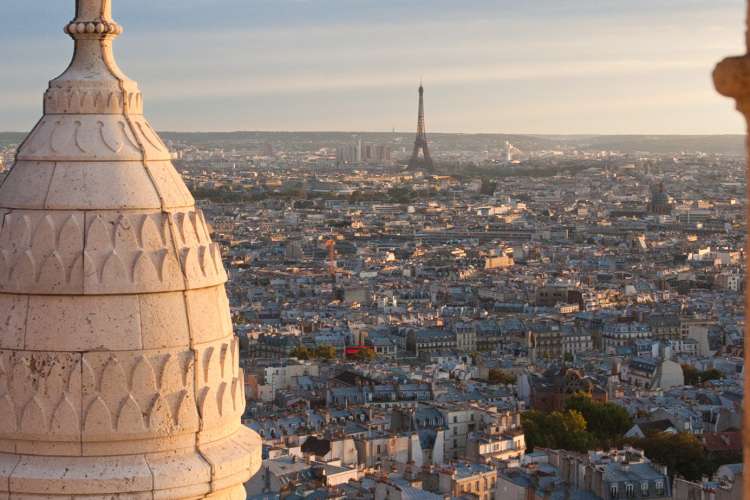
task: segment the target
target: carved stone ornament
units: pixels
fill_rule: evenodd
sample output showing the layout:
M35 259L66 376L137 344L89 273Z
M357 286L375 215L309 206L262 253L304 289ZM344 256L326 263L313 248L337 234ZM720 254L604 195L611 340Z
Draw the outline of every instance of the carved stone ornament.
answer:
M143 102L137 84L126 77L113 61L112 42L123 30L111 17L111 0L76 0L76 16L63 30L75 40L74 58L64 73L51 81L44 99L44 115L20 147L15 164L0 190L0 498L25 499L201 499L245 499L244 484L260 468L260 437L239 422L245 406L244 387L224 284L227 278L218 246L211 241L206 221L170 160L169 151L142 114Z

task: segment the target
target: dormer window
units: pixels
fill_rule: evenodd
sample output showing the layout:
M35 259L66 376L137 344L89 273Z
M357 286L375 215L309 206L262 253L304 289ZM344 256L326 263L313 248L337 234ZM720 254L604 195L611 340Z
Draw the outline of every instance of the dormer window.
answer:
M657 480L655 483L655 487L656 493L658 496L662 496L665 494L664 481L662 480Z

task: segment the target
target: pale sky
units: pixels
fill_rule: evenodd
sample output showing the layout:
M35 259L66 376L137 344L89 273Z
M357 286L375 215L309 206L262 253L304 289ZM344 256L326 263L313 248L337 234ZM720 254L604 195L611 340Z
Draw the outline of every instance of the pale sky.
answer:
M730 100L716 95L709 76L713 67L724 56L743 53L744 0L113 0L115 17L126 29L114 46L120 66L144 91L147 116L158 130L176 131L284 130L369 131L412 131L416 126L416 88L421 77L425 82L428 132L580 134L707 134L744 133L744 125ZM47 82L66 67L73 44L61 28L73 16L74 0L5 1L0 9L0 54L4 63L0 78L0 131L26 131L41 114L41 97Z

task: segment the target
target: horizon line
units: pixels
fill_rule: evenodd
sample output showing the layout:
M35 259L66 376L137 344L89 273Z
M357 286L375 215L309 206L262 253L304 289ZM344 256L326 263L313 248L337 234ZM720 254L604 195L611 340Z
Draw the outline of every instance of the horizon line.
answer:
M738 137L745 138L746 134L738 133L655 133L644 132L634 133L584 133L580 132L564 133L490 132L438 132L427 132L428 137L432 135L496 135L542 137L560 136L567 137L611 137L615 136L626 137L641 137L645 136L664 137ZM413 134L417 132L411 131L333 130L265 130L261 129L251 130L157 130L157 133L164 134L239 134L268 133L291 134L323 133L334 134L385 134L398 135ZM30 131L25 132L17 131L0 131L0 134L8 134L29 135Z

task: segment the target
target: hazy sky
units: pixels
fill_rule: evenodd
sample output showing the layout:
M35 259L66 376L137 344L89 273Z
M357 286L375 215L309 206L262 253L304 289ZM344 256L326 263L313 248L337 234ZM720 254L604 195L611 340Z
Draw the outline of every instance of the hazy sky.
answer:
M742 53L744 0L113 0L115 17L126 29L115 45L120 66L145 92L146 114L158 130L201 131L242 130L291 130L412 131L416 125L416 88L421 76L425 81L428 131L528 133L743 133L744 126L731 101L715 94L709 72L723 56ZM72 16L74 0L4 1L0 18L0 54L4 63L0 79L0 130L27 131L39 117L45 83L65 68L72 44L60 29Z

